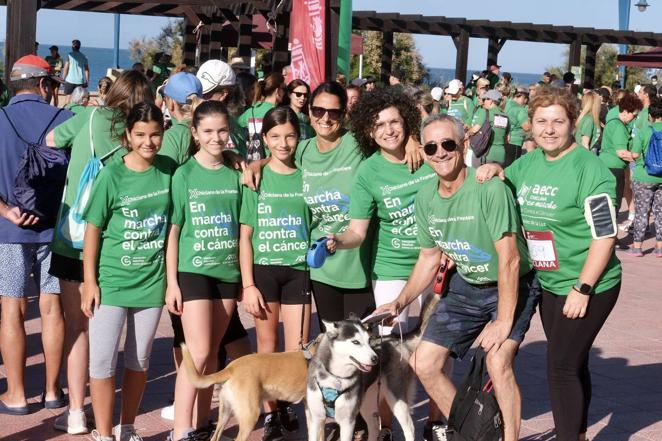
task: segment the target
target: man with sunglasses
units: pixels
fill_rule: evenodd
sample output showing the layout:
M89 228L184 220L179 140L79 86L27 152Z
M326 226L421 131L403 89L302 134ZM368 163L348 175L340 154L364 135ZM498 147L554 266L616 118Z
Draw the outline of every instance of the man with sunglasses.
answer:
M461 122L446 115L434 114L423 122L421 133L426 161L439 177L421 189L416 198L415 209L420 251L418 260L403 290L394 302L380 307L378 311L389 311L394 317L432 282L441 262L457 269L450 277L448 293L439 304L410 363L427 391L447 418L457 390L442 369L449 357L463 358L475 340L487 354L487 365L504 421L504 441L518 440L521 417L521 397L512 366L515 355L529 325L540 295L540 288L522 235L520 222L512 194L503 182L493 179L495 185L486 188L477 183L474 170L464 165L464 130ZM446 440L449 430L440 423L433 423L433 440Z

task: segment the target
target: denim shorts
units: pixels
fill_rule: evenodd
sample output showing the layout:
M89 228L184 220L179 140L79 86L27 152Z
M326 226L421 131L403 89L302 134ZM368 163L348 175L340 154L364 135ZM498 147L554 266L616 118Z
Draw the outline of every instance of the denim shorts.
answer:
M497 311L498 289L496 284L484 286L469 284L456 272L451 275L448 294L441 300L424 333L423 340L439 345L448 349L453 357L461 359L472 345L487 323L496 319ZM519 278L519 292L514 321L509 338L520 344L528 330L541 295L541 288L534 270Z
M22 298L42 293L49 294L60 294L59 280L49 274L49 269L52 255L49 243L26 243L10 244L2 243L0 247L0 296Z

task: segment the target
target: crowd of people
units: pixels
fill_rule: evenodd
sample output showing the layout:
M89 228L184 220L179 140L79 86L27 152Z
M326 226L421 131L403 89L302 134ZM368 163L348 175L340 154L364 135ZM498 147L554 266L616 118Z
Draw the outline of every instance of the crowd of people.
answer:
M459 78L430 91L403 84L403 71L395 69L388 84L378 85L374 78L325 82L312 89L305 81L273 72L259 80L242 64L209 59L198 68L171 65L168 56L161 56L149 75L140 62L114 80L103 78L94 104L83 87L90 78L83 58L74 54L60 69L84 72L65 84L73 96L67 110L49 104L63 80L52 60L29 55L17 60L10 73L13 96L0 115L0 241L0 341L8 388L0 397L0 413L25 416L25 317L28 297L38 293L46 374L42 403L45 408L67 408L55 421L54 428L76 435L90 431L84 404L89 379L96 440L140 441L134 425L146 383L152 347L164 304L173 324L173 357L177 370L173 405L161 414L174 422L168 440L206 440L213 389L197 390L179 366L184 341L199 372L211 373L252 350L237 311L239 301L255 321L257 352L293 351L309 340L312 300L320 323L387 310L406 328L409 305L429 294L439 267L452 268L449 287L410 362L431 400L425 440L446 440L451 430L446 423L456 390L450 378L453 358L464 358L473 344L482 347L504 422L504 441L518 440L522 401L512 364L538 307L548 342L547 370L557 440L585 441L591 392L588 352L619 296L622 269L615 253L618 212L623 199L630 216L619 228L633 233L632 256L641 256L651 211L655 217L655 257L662 257L662 180L646 159L662 149L662 103L653 84L640 86L635 93L614 89L580 90L570 73L559 82L546 73L540 84L518 86L495 64L465 86ZM277 440L300 426L291 402L264 402L264 441ZM321 268L308 268L305 256L311 242L323 236L332 255ZM118 350L126 326L120 420L113 421ZM29 167L28 154L41 154L47 162L67 158L58 178ZM390 410L380 406L380 441L392 440ZM67 397L59 386L60 365L66 364ZM16 176L41 174L48 179L29 179L18 189ZM390 334L394 327L384 322L378 332ZM60 205L42 195L61 194ZM365 422L358 419L355 432L365 431ZM56 208L44 209L44 198ZM282 320L284 341L278 337Z

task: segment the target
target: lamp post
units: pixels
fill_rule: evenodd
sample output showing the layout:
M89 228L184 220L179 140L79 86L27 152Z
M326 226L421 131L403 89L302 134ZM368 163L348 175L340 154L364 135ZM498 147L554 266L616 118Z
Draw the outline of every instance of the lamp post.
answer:
M647 2L646 0L640 0L633 6L636 6L640 13L641 12L645 12L648 7L650 6Z

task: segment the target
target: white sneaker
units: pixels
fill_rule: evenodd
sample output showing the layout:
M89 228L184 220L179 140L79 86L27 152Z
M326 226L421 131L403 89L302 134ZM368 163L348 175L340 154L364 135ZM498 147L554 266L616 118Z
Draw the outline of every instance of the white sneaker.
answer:
M163 408L162 407L161 414L161 418L171 421L174 421L174 404L171 405Z
M85 434L89 432L85 413L81 410L72 412L68 409L57 417L54 422L54 428L58 430L64 431L71 435Z
M93 430L91 434L93 438L94 441L115 441L115 438L112 436L107 437L103 436L101 436L97 430Z
M118 425L113 428L113 433L116 441L144 441L136 432L133 424L127 424L125 425Z

